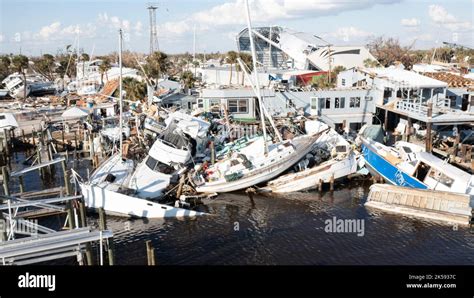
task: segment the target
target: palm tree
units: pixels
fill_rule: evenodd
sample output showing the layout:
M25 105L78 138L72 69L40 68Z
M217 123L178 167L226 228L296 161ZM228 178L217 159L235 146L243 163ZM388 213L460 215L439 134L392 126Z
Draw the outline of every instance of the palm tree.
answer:
M243 63L250 72L254 71L253 70L252 56L250 54L244 53L239 53L239 56ZM244 79L245 77L243 71L242 73L242 85L244 85ZM239 64L239 68L240 70L240 66Z
M20 54L20 55L13 56L12 61L12 63L14 67L17 71L23 75L23 79L24 97L24 101L26 98L27 85L26 82L26 70L28 67L29 63L29 59L25 56Z
M128 77L123 79L123 87L126 93L127 98L134 101L143 101L143 100L146 96L146 83L138 81L139 80L132 78Z
M230 74L229 85L233 84L232 83L232 72L233 64L237 63L238 53L234 51L229 51L227 54L226 60L225 61L230 64L231 68L230 69Z
M111 65L110 61L108 57L105 57L99 67L99 71L101 75L101 83L103 86L103 79L104 73L108 82L108 75L107 73L109 69L110 71Z
M163 52L157 51L152 54L153 55L148 56L146 60L147 64L145 65L145 69L150 77L156 78L157 83L158 79L162 76L162 74L167 72L171 66L169 60L168 55Z
M180 80L183 84L186 92L187 93L189 89L193 87L196 80L194 76L191 71L185 71L181 74L180 79Z

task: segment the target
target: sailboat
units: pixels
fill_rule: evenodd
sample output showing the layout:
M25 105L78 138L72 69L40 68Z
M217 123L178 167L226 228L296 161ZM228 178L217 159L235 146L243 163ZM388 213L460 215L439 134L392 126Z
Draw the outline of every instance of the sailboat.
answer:
M204 173L197 172L194 177L194 181L196 185L196 191L206 193L212 193L229 192L247 188L254 185L270 180L281 174L305 156L312 149L314 142L319 138L320 133L298 136L291 140L283 140L271 117L266 109L262 98L258 76L255 48L249 11L248 2L246 2L246 7L247 23L251 46L255 86L250 78L252 87L257 97L259 104L263 134L263 138L258 138L250 144L251 148L243 148L235 152L229 157L216 163L208 168ZM266 130L265 117L267 117L279 141L280 142L268 144ZM247 71L243 71L248 75Z
M306 167L306 164L302 165L303 169L293 173L289 173L267 183L265 187L259 189L259 191L267 191L277 193L283 193L309 190L317 187L320 182L328 183L332 179L338 179L356 173L358 169L358 163L359 153L352 150L351 146L347 140L333 129L328 127L326 124L320 123L319 130L324 130L324 132L315 144L316 149L312 150L314 157L319 157L325 155L330 155L329 159L313 166ZM316 120L312 122L320 122ZM300 163L305 163L306 160Z
M122 216L150 218L161 218L194 216L203 215L204 213L158 203L147 198L154 198L162 194L162 190L169 185L170 176L157 170L155 163L151 169L150 154L146 159L138 168L139 171L134 171L134 164L133 160L123 158L122 147L123 149L122 130L122 115L123 111L122 102L123 98L122 85L122 76L120 71L120 85L119 106L120 110L119 119L119 139L120 143L119 152L113 155L99 166L91 175L88 181L83 181L75 174L77 180L82 192L86 207L95 209L103 208L105 212L113 215ZM122 66L122 30L119 30L119 59L120 69ZM149 169L144 176L142 164ZM144 181L136 182L145 177L149 180Z

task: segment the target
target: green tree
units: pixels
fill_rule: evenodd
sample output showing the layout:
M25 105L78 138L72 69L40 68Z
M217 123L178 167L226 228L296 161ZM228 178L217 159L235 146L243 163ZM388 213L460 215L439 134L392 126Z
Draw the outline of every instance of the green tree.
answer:
M244 65L248 70L250 72L254 71L253 70L253 64L252 57L250 54L244 53L238 53L239 57ZM244 71L241 69L240 64L237 64L236 70L238 71L242 71L242 79L241 84L244 85L244 81L245 77Z
M101 77L101 82L102 86L104 84L103 81L104 73L108 82L108 76L107 71L111 69L111 63L109 58L107 57L103 57L101 58L102 62L99 66L99 70Z
M23 77L24 94L24 98L25 100L27 95L26 93L27 89L26 78L26 69L27 71L29 65L29 61L28 57L25 56L20 54L20 55L13 56L12 61L13 68L19 73L21 73Z
M36 60L35 63L35 70L49 80L54 80L55 76L55 71L56 67L55 62L55 58L53 55L49 54L44 54L41 58Z
M0 55L0 82L4 80L10 73L11 62L10 57L6 55L2 55L1 57Z
M157 79L156 80L157 83L158 79L162 77L163 74L167 73L167 72L171 66L170 63L168 56L165 52L156 51L151 55L146 58L146 64L144 68L147 73L149 77Z
M191 71L185 71L181 73L180 80L184 87L186 92L193 87L194 87L194 83L196 82L196 79Z
M134 78L127 77L123 79L123 88L125 92L125 97L130 100L135 101L139 101L143 102L145 100L147 87L145 82L141 82ZM118 97L118 90L116 90L117 94L116 96Z
M225 62L230 64L230 72L229 85L233 84L232 83L232 74L233 66L236 62L237 64L238 53L234 51L229 51L227 54L226 59L225 57Z

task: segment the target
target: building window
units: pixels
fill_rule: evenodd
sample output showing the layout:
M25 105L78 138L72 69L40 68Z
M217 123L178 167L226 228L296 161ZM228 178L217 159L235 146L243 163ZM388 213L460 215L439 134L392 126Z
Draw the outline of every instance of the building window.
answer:
M335 106L336 110L337 108L344 109L345 105L345 98L343 97L336 97L335 100Z
M234 99L232 100L228 100L228 108L230 113L235 113L233 114L240 113L248 113L248 99Z
M360 108L360 97L350 97L350 108Z
M197 104L198 108L204 108L204 100L202 98L198 98L197 100Z
M448 97L450 101L450 106L451 108L455 108L456 106L456 96L448 96Z
M341 83L343 87L344 85L345 87L345 79L342 79Z
M331 107L331 98L326 98L325 101L325 109L330 109Z
M312 110L316 110L317 108L317 99L319 98L313 98L315 97L311 98L311 108Z

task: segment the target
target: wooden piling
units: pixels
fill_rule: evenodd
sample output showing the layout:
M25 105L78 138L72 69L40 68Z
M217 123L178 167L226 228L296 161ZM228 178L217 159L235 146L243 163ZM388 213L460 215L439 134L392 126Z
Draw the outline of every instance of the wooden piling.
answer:
M319 179L318 187L318 191L321 192L322 192L323 180L321 179Z
M32 143L35 148L36 146L36 139L35 141L36 135L36 131L34 127L33 126L32 133Z
M5 152L9 159L10 153L10 145L8 139L8 129L4 129L4 140L5 144L4 149L5 147Z
M6 226L7 228L6 224L7 224L5 219L4 218L3 213L4 212L0 211L0 243L3 242L7 241L8 237L7 239ZM2 202L1 198L0 201L1 202Z
M24 129L21 129L22 139L22 141L25 145L27 142L25 136Z
M330 180L330 191L334 191L334 183L335 177L334 179L334 174L332 174Z
M103 208L100 208L98 209L99 213L99 227L102 231L107 229L106 218L105 212Z
M7 166L2 166L2 170L3 186L5 196L10 196L9 181L9 174Z
M20 176L18 177L19 181L20 193L24 193L25 191L24 180L23 176Z
M431 152L432 150L432 122L431 124L432 116L432 109L433 103L430 101L428 104L427 116L428 118L426 135L425 140L425 148L426 152Z
M65 136L64 127L61 132L62 136L62 149L63 151L67 150L65 142Z
M155 254L154 249L152 246L151 240L147 240L146 242L147 256L147 264L150 266L154 266L155 264Z
M108 239L108 255L109 265L112 266L115 264L114 248L114 244L113 237L112 237Z

